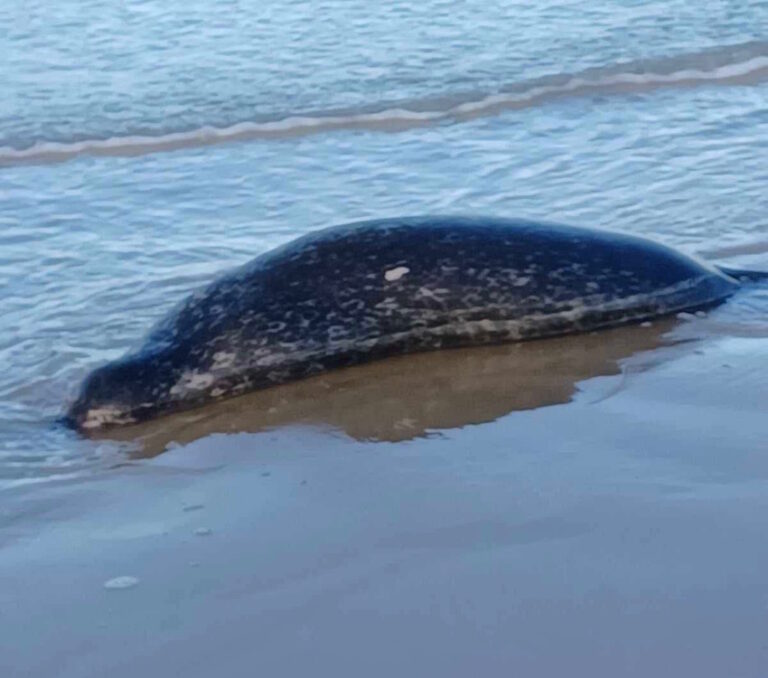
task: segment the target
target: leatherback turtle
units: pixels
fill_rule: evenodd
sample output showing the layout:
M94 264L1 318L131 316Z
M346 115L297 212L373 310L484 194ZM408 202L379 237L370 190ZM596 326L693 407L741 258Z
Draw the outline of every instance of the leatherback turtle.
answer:
M433 216L385 219L344 225L314 232L260 256L190 296L152 331L139 350L95 370L85 381L65 420L80 430L137 422L157 415L394 354L531 339L599 329L712 306L738 290L738 279L656 242L624 234L523 220Z

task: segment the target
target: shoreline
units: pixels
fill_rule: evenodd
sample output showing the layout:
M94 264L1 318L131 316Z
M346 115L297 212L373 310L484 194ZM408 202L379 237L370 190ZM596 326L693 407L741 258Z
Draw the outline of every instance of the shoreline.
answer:
M440 673L449 676L517 670L526 675L554 675L568 670L587 675L757 675L768 659L762 631L766 616L768 551L762 517L768 507L768 455L764 405L768 400L768 386L753 367L768 358L765 337L714 337L652 352L643 369L588 379L571 402L506 414L491 422L397 442L366 442L298 423L257 433L212 434L162 454L77 480L6 492L0 520L0 582L0 606L6 621L0 643L0 667L6 675L62 677L156 675L208 676L226 665L227 675L333 673L375 675ZM125 589L104 586L119 576L138 579Z

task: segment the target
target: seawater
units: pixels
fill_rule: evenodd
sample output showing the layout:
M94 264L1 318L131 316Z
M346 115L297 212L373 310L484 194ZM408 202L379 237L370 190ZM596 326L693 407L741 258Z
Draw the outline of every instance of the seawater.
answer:
M450 212L529 217L633 232L727 264L768 268L768 41L768 5L763 2L482 2L363 3L355 0L312 2L134 2L13 0L0 6L0 362L0 488L75 474L121 454L116 446L81 440L51 425L88 370L134 346L154 322L193 289L219 273L306 231L344 221L409 213ZM759 288L727 305L725 329L764 317L768 302Z

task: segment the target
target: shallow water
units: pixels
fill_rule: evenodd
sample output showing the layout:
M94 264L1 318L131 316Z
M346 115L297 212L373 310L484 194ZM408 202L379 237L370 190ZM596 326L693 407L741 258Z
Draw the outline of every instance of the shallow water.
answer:
M453 212L532 217L642 234L727 264L768 268L768 46L760 32L768 22L768 5L762 2L591 3L589 10L575 2L388 4L373 9L368 3L185 3L183 12L153 0L120 4L60 2L54 15L40 2L3 4L0 20L0 292L0 488L70 475L123 458L120 445L78 439L51 426L87 371L136 344L152 324L188 292L219 273L308 230L348 220L408 213ZM758 285L745 290L695 330L707 337L768 336L766 289Z
M630 60L681 55L765 38L768 8L759 0L695 3L688 0L657 2L603 0L586 5L572 0L547 0L538 3L428 0L416 6L399 0L374 6L362 0L321 0L311 3L289 0L259 2L190 0L181 5L153 0L113 3L102 0L61 0L53 13L45 0L13 1L0 7L0 86L4 94L0 109L0 144L22 149L43 141L67 141L150 133L155 135L210 126L219 127L240 123L343 108L363 109L394 101L417 101L437 96L453 97L463 92L494 92L518 81Z

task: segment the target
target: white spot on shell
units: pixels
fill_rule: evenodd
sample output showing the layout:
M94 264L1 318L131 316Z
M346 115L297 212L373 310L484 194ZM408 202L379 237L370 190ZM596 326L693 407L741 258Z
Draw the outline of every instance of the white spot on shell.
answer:
M389 282L393 282L398 280L410 272L410 268L403 266L399 266L389 270L387 270L384 274L385 279Z

